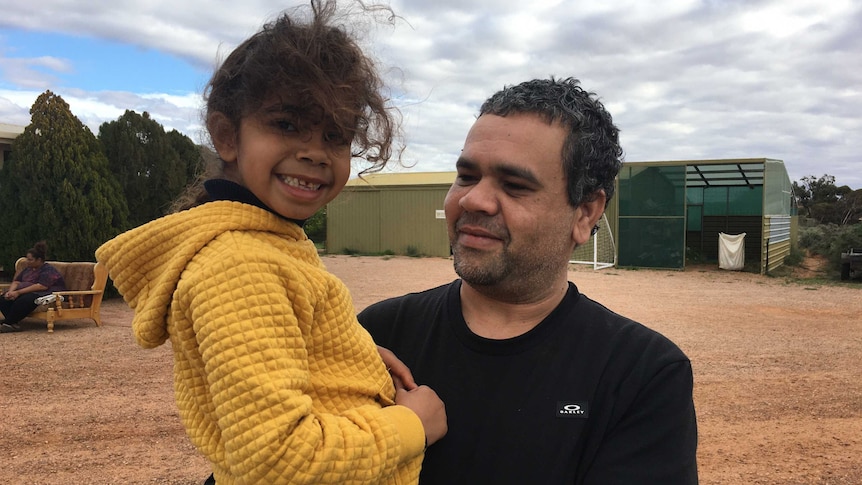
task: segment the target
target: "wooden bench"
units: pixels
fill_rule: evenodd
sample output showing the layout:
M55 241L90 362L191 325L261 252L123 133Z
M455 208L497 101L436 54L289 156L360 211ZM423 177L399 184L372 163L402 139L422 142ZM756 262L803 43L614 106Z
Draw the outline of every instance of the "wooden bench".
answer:
M107 270L102 264L93 262L72 262L46 261L62 274L66 285L67 291L52 292L59 297L54 302L37 307L28 317L46 321L48 332L52 334L55 321L78 319L92 319L97 326L101 326L100 309L107 280ZM25 268L27 261L23 256L16 261L15 270L16 275Z

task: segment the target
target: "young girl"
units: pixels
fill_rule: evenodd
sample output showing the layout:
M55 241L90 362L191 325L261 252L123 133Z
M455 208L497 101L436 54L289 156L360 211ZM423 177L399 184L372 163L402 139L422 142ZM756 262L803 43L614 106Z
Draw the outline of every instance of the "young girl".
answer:
M335 4L311 1L312 19L300 24L295 13L282 16L237 47L214 74L207 87L206 125L223 167L223 178L208 180L189 208L133 229L104 244L95 254L108 268L115 285L135 312L132 330L140 346L151 348L171 340L175 361L175 393L182 420L194 445L211 461L217 484L278 483L352 484L417 482L424 448L446 434L445 407L431 388L396 389L372 339L356 320L350 295L343 283L326 270L300 225L339 193L350 175L351 151L379 168L389 159L395 127L379 91L382 84L372 62L345 31L330 24L335 13Z

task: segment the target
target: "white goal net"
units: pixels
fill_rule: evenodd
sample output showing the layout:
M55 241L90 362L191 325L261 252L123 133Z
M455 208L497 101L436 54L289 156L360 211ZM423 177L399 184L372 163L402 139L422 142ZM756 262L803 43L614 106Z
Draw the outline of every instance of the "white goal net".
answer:
M599 229L590 239L587 243L575 249L570 264L577 264L592 265L594 270L607 268L615 266L616 262L616 251L614 237L605 213L597 224Z

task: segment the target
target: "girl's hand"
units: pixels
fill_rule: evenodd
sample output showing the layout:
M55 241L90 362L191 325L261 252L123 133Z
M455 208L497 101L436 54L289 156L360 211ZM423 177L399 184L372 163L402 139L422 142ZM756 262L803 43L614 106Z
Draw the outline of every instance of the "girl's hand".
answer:
M443 437L447 433L448 429L447 417L444 404L433 389L423 385L409 391L402 389L396 389L396 404L406 406L416 413L423 425L426 438L426 446L429 446Z
M391 375L396 389L414 390L418 387L409 368L391 351L383 347L378 345L377 349L383 361Z

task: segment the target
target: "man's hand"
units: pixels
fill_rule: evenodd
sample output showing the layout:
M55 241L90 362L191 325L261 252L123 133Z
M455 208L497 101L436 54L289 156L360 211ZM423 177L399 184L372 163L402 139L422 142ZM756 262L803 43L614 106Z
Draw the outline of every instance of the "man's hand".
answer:
M414 390L418 387L409 368L391 351L378 345L377 348L380 355L392 377L396 389Z

